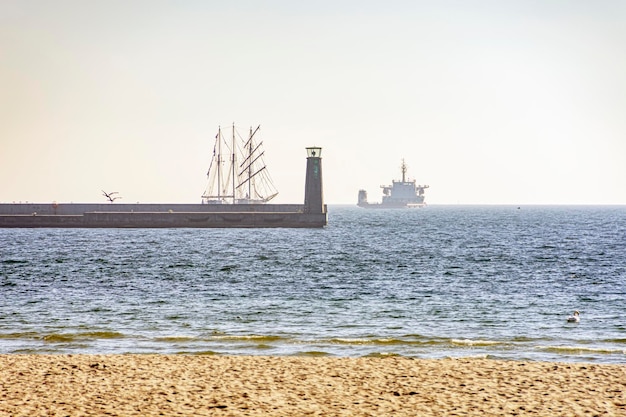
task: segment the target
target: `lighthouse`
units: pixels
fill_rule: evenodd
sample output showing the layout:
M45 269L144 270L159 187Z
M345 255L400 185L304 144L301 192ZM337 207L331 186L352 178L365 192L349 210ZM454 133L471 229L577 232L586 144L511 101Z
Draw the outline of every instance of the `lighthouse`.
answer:
M305 213L326 213L326 208L323 201L322 175L321 156L322 147L307 147L307 163L305 189L304 209Z

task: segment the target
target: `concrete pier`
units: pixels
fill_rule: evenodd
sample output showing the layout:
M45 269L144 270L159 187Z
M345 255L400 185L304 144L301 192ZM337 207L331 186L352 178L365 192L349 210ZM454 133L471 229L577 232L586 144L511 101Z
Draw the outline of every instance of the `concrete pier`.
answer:
M53 208L40 204L0 204L0 228L41 228L46 227L69 228L268 228L273 227L306 228L324 227L327 223L326 213L304 213L304 206L284 205L263 205L263 211L255 211L247 205L226 205L222 206L200 205L144 205L120 205L82 204L61 204ZM130 211L127 206L133 206Z

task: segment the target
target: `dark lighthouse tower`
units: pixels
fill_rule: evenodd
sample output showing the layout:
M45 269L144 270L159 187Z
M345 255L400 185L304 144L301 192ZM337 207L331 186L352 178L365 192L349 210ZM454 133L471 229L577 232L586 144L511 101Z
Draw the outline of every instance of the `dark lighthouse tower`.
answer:
M323 202L322 171L321 162L321 147L307 147L307 163L305 191L304 209L305 213L326 213L326 208Z

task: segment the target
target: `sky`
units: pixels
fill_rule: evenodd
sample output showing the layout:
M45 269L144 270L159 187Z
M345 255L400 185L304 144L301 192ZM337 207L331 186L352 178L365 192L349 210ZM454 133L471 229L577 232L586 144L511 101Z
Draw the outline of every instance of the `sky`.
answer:
M359 189L367 189L370 202L381 201L381 186L401 177L400 164L405 159L409 178L430 186L426 193L427 204L626 204L626 2L619 0L499 0L383 1L357 0L282 1L0 0L0 202L105 202L101 190L120 192L121 202L200 202L217 128L234 124L245 130L260 125L267 166L280 194L273 203L303 203L307 146L321 146L325 201L329 204L356 204Z

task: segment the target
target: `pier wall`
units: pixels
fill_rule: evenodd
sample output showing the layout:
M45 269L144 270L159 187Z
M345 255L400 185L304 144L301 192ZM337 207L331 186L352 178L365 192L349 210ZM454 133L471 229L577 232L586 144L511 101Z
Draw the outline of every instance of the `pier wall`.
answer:
M0 204L0 228L147 228L307 228L324 227L327 223L326 206L322 213L304 213L304 206L296 204L252 205L166 204L49 204L26 203L28 204Z
M150 203L123 204L111 203L0 203L0 215L81 215L87 212L149 212L154 213L161 212L165 213L172 212L303 212L303 204L242 204L238 205L228 204L184 204Z

